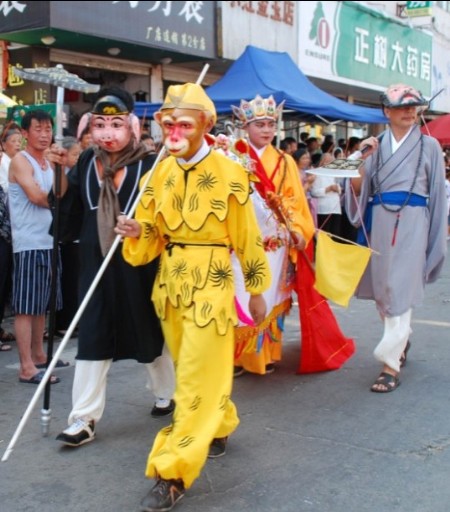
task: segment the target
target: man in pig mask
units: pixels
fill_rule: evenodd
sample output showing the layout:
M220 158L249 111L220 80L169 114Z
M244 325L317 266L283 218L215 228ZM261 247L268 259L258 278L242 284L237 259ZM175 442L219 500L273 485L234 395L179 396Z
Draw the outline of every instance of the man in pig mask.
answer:
M104 412L107 375L113 360L134 359L144 364L148 372L148 388L152 390L157 399L152 410L152 416L162 416L173 412L174 373L171 358L163 352L164 338L150 296L158 264L158 260L138 268L133 268L125 262L119 248L114 254L79 322L79 340L72 395L72 410L69 416L69 427L57 436L57 440L68 446L76 447L94 440L96 425ZM139 120L133 113L134 103L130 93L118 88L106 88L99 92L92 111L80 120L79 133L89 127L95 145L82 153L77 163L66 176L62 176L61 223L60 240L80 240L79 298L81 303L115 238L114 228L118 214L129 211L136 198L140 179L152 166L155 158L140 140ZM53 161L65 165L66 151L53 145L50 157Z

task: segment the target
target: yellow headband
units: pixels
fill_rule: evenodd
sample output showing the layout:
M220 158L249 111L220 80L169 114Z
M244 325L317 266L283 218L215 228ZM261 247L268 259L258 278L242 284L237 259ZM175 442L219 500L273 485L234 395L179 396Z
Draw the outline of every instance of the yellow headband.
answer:
M186 83L181 85L174 85L169 87L163 104L160 111L174 108L183 109L197 110L209 112L213 117L216 123L217 117L214 104L200 85L190 83Z

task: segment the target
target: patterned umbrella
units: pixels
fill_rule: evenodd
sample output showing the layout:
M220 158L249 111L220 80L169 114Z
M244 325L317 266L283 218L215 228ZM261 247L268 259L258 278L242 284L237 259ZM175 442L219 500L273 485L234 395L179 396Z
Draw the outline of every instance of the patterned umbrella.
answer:
M27 80L50 84L55 86L87 93L93 93L98 92L100 86L95 84L91 84L82 79L75 74L69 72L62 67L62 65L57 65L56 67L50 68L45 67L27 68L20 68L14 67L14 73L18 76Z
M91 84L82 79L75 74L70 73L62 67L59 63L56 67L48 68L43 67L31 68L22 68L14 67L14 73L18 76L24 79L53 85L57 87L57 100L56 105L57 109L56 138L58 144L62 139L62 110L64 98L64 89L76 90L85 93L95 93L100 89L100 85L95 84Z

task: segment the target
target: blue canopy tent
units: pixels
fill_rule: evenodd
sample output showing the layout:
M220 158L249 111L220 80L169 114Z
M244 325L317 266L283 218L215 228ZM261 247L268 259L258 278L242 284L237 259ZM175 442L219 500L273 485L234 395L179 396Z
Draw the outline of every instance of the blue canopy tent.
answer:
M284 108L305 115L318 117L325 122L340 120L364 123L387 123L387 119L380 109L364 107L348 103L329 94L314 85L302 72L297 66L288 53L269 51L251 46L247 46L244 52L231 66L222 78L205 90L214 103L218 114L231 114L231 105L239 105L241 99L251 100L258 94L264 97L273 95L277 103L285 99ZM140 117L150 117L162 104L141 103L137 102L134 112Z

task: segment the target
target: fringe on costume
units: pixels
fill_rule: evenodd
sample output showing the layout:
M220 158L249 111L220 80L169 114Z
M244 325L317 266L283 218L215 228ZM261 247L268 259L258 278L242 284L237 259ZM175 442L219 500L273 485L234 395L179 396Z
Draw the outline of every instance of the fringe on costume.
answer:
M255 353L260 354L266 344L273 344L280 343L282 339L282 333L284 329L284 319L291 309L292 299L288 298L283 302L274 307L271 312L259 326L240 326L235 329L235 359L237 359L242 355Z

